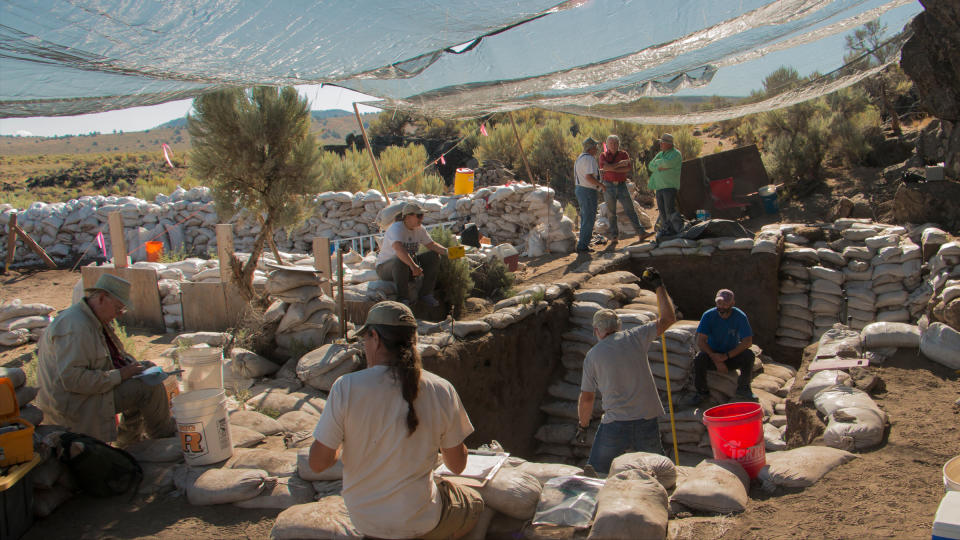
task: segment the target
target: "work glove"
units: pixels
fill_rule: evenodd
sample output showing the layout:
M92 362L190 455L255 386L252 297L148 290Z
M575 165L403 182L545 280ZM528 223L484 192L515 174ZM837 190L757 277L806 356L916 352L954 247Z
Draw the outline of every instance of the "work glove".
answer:
M663 285L662 279L658 271L652 267L648 267L642 272L641 281L655 291L655 290Z
M575 443L579 445L587 445L587 429L578 425L576 433L574 439Z

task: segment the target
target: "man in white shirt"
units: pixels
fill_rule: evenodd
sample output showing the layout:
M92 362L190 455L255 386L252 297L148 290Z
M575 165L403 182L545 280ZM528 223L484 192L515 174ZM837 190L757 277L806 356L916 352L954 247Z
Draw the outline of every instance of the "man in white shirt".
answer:
M579 204L580 216L581 220L578 244L576 249L578 253L588 253L593 251L589 246L593 233L598 204L598 192L604 192L604 187L599 178L599 168L597 160L598 148L598 142L589 137L582 142L583 152L575 162L575 194Z
M432 240L422 223L424 212L416 203L409 202L403 206L398 221L392 224L385 232L378 256L376 269L379 279L394 282L397 288L398 299L411 307L417 299L410 294L409 281L411 277L424 276L419 293L419 299L432 308L440 305L433 294L439 269L440 255L447 256L447 249ZM420 245L425 246L429 251L417 254Z

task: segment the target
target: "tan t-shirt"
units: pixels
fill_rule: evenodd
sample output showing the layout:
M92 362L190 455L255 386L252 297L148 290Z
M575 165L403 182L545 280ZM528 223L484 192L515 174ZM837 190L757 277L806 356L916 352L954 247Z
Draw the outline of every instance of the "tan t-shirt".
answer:
M354 525L365 535L383 538L417 538L429 532L440 522L441 506L432 472L436 465L438 449L456 447L474 430L455 388L446 380L425 370L421 372L419 393L413 405L420 421L416 431L408 437L406 421L408 406L402 397L399 384L384 365L370 368L343 376L334 383L322 415L314 431L315 439L329 448L343 447L341 458L344 467L342 495Z

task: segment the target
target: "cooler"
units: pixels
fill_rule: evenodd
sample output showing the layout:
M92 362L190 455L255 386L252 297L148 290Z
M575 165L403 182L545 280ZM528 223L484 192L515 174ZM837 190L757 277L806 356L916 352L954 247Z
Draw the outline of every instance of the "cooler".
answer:
M932 540L960 540L960 492L953 491L949 491L943 498L936 513L932 529Z
M0 475L0 538L13 540L20 539L33 524L34 514L33 494L34 490L31 472L42 460L38 454L33 454L32 459L26 462L10 467L6 475Z
M19 408L13 383L9 378L0 378L0 432L6 427L19 426L17 430L0 433L0 468L30 461L33 457L33 438L34 426L19 417Z

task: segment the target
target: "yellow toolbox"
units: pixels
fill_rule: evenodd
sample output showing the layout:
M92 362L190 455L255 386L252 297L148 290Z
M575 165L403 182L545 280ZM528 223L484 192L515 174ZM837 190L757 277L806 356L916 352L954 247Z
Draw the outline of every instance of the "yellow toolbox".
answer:
M0 467L5 467L30 461L33 457L34 450L33 445L34 426L28 422L19 417L19 408L13 383L9 378L0 378Z

